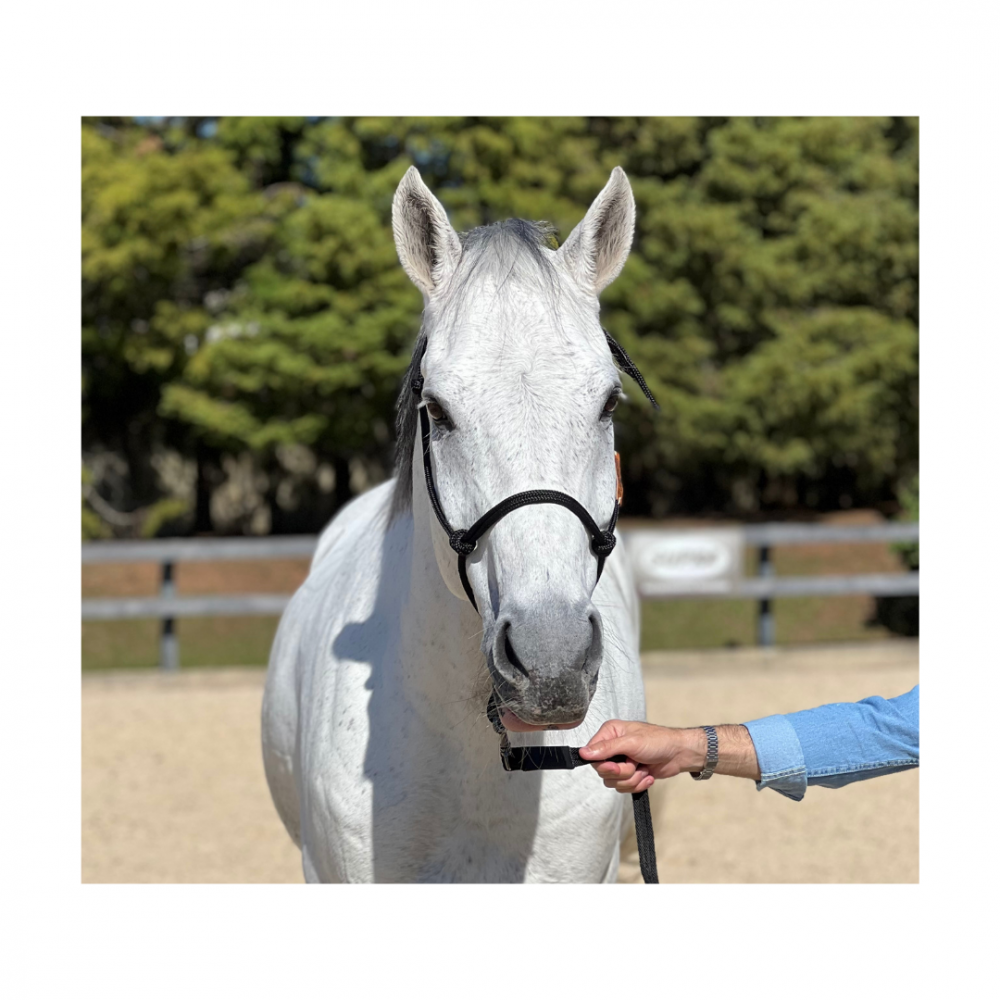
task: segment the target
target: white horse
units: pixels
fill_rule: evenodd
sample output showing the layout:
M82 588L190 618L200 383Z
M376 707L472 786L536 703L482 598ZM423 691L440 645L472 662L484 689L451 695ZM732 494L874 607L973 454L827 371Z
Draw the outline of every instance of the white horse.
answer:
M284 613L272 650L262 713L264 763L272 797L285 826L302 851L305 879L317 882L613 882L617 876L625 797L605 787L593 769L506 773L485 707L495 691L512 744L585 744L606 719L646 717L639 659L637 598L623 544L613 550L598 581L598 563L578 514L551 503L519 507L485 533L466 562L471 604L449 538L432 509L417 426L419 406L428 409L433 482L450 525L465 529L502 499L524 490L553 489L577 499L601 529L608 528L617 495L612 416L622 385L600 325L598 295L620 272L631 245L635 208L629 181L619 167L560 250L552 250L545 226L512 219L459 236L413 167L400 182L393 203L393 229L401 264L424 295L423 325L398 410L397 477L350 502L323 533L307 579Z

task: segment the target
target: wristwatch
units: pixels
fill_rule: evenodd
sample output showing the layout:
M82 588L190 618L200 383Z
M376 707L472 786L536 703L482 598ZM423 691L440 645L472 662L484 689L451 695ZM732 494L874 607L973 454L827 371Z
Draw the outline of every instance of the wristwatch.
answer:
M715 726L700 726L705 731L707 738L707 753L706 762L702 770L697 772L691 772L691 775L694 780L708 780L712 775L718 763L718 738Z

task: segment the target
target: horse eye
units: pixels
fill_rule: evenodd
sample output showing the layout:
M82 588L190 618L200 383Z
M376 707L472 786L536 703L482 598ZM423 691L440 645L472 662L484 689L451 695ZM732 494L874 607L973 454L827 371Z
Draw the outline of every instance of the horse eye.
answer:
M443 408L440 404L434 401L428 401L426 405L427 406L427 410L432 419L439 422L446 419L446 414Z
M618 405L619 397L618 393L614 393L608 397L603 409L606 414L612 413Z

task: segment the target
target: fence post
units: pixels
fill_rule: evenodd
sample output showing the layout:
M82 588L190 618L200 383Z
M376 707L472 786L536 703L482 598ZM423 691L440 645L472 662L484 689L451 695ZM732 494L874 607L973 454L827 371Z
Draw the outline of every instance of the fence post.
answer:
M757 641L759 646L773 646L775 638L774 620L770 596L760 599L758 609ZM761 545L759 548L758 577L767 578L774 576L774 569L770 557L770 545Z
M175 632L175 621L173 617L162 618L160 648L160 669L166 671L177 671L179 667L179 649L177 636ZM166 560L162 563L161 590L161 597L168 598L174 596L175 590L173 579L173 571L174 565L172 561Z

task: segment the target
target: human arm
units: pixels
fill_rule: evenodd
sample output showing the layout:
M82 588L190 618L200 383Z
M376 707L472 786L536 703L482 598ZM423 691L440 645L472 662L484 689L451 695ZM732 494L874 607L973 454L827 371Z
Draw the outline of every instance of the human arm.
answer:
M851 782L916 766L919 762L919 686L911 691L892 700L875 697L856 703L836 703L788 715L775 715L736 726L716 726L719 739L719 763L715 772L755 779L759 791L767 787L798 801L811 783L836 788ZM686 771L700 771L705 763L707 742L703 729L676 729L615 720L605 723L579 755L592 762L607 786L626 793L647 789L656 778L667 778ZM602 758L624 753L630 759L618 764Z
M707 737L703 728L668 728L641 722L627 722L614 720L605 723L586 746L580 749L580 757L592 762L606 785L622 792L638 792L650 787L657 778L668 778L684 772L697 772L704 768L707 755ZM740 724L715 726L718 738L718 762L714 773L761 780L753 742L746 728ZM602 758L624 754L630 759L625 762L608 761Z
M758 791L768 787L797 801L802 799L809 784L834 788L919 765L919 685L910 691L893 699L871 697L856 703L832 703L792 714L771 716L745 723L753 742L762 773L757 783Z

